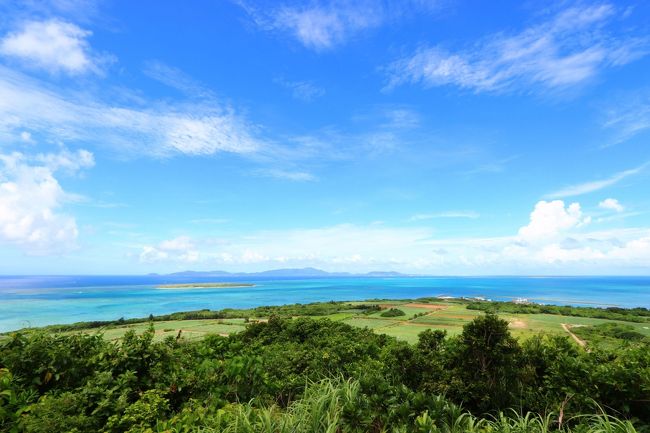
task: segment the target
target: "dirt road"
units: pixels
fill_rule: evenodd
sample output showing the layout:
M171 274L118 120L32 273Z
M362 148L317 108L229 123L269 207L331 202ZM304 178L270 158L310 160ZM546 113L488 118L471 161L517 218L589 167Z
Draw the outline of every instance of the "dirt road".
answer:
M570 330L570 326L568 325L563 323L562 325L561 323L562 328L575 340L577 344L578 344L582 347L586 347L586 342L578 337Z

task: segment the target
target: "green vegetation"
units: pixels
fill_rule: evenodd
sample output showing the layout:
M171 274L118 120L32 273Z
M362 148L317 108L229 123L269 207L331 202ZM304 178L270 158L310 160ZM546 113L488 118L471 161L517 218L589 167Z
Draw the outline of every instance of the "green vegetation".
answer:
M524 329L518 321L538 314L498 316L465 309L464 304L422 300L367 303L331 303L178 314L179 322L157 318L145 323L119 321L103 328L79 325L10 333L0 344L0 432L352 432L561 432L650 432L650 349L646 339L632 337L625 344L610 348L595 346L586 351L571 340L558 324L567 322L568 317L541 314L535 320L552 317L547 326L559 326L557 333L515 335ZM578 317L576 321L595 321L592 326L574 327L572 332L589 328L608 338L633 335L639 323L628 323L629 328L599 326L598 319ZM413 345L385 334L383 330L418 329ZM381 318L382 307L403 310L405 319ZM203 330L200 336L187 336L192 325ZM455 332L431 328L431 324L440 322ZM379 323L374 329L365 328L364 323Z
M399 309L395 308L391 308L379 314L382 317L394 317L405 316L406 314L405 312Z
M570 330L580 338L596 346L614 348L624 345L631 342L643 342L650 343L650 337L636 330L634 326L624 323L603 323L591 326L586 326L572 327Z
M263 306L250 309L225 309L217 311L207 310L201 310L185 312L180 312L156 316L151 315L147 318L122 319L110 321L79 322L71 324L47 326L43 328L53 332L61 332L102 328L124 327L128 325L147 323L151 321L160 322L191 320L212 320L258 318L267 318L273 315L284 317L301 316L326 316L345 311L362 314L369 314L381 310L379 306L375 304L332 302L327 303L293 304L278 306Z
M178 284L170 284L160 285L156 288L163 289L174 289L197 288L233 288L254 287L256 284L246 283L213 283L200 283Z
M101 333L109 340L119 339L130 329L140 334L147 329L149 322L154 322L155 340L159 341L169 336L178 337L183 340L195 340L214 333L224 335L239 332L250 322L263 321L272 316L326 318L358 327L367 327L381 334L386 334L410 343L416 343L421 332L427 329L443 329L451 336L460 334L464 326L484 312L475 308L476 303L460 300L444 300L433 298L425 298L416 300L376 300L361 302L332 302L261 307L241 310L227 309L218 311L204 310L176 313L146 318L90 322L45 327L51 332L73 333L79 331L92 334ZM621 321L590 317L601 315L596 309L588 308L582 313L580 308L575 308L575 315L565 316L557 314L536 313L528 307L546 307L525 305L527 313L515 313L508 310L521 308L516 304L505 303L499 304L499 316L509 322L511 335L523 341L541 333L552 335L568 335L568 329L591 346L610 348L625 344L625 340L614 337L603 337L589 331L592 327L604 324L618 324L632 327L633 331L650 338L650 324L644 316L635 316L629 311L643 311L643 309L626 310L625 317L632 320ZM404 312L405 316L387 317L381 315L393 308ZM0 341L7 337L0 334ZM494 305L486 302L480 305Z
M650 310L646 308L636 308L628 309L616 307L603 308L587 307L558 306L554 305L527 304L504 302L476 301L468 303L467 308L482 311L507 313L528 314L547 314L584 317L637 322L650 322Z

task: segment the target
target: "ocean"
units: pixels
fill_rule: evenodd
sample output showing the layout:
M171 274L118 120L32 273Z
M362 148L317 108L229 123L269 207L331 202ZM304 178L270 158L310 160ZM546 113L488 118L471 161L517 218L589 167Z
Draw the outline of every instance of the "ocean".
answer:
M440 296L475 297L505 301L522 297L535 302L562 305L641 307L650 307L650 277L406 277L384 278L351 277L309 278L211 278L155 276L0 276L0 333L27 327L99 320L112 320L203 309L244 308L266 305L315 302L335 300L396 299ZM253 282L255 287L163 290L156 288L161 284L203 282Z

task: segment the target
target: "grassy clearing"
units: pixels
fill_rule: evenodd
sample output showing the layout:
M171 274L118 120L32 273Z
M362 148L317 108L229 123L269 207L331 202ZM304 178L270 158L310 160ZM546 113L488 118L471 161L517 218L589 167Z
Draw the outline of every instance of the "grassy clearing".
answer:
M158 341L170 336L177 337L180 330L180 338L188 340L194 340L202 338L206 335L213 334L228 335L234 333L239 332L245 328L244 319L220 319L216 320L186 320L154 322L155 335L154 339ZM101 334L107 339L112 341L121 338L127 331L132 330L141 335L150 326L148 322L129 325L118 327L112 327L95 329L84 331L84 333L91 334Z
M388 318L361 317L355 317L348 319L344 320L343 322L352 326L361 327L366 327L370 329L374 329L383 328L390 325L394 325L399 323L400 321Z

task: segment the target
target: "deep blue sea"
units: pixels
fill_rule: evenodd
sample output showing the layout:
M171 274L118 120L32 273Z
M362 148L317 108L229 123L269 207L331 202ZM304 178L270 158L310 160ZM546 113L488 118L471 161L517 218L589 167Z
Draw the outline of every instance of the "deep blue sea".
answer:
M362 300L375 298L398 299L436 296L471 297L483 297L495 300L508 300L519 298L549 304L635 307L650 307L650 277L441 277L353 278L285 279L146 276L0 276L0 332L27 327L97 320L111 320L202 309L242 308L255 306L337 300ZM155 288L160 284L200 282L237 281L254 283L256 287L201 289L163 290Z

